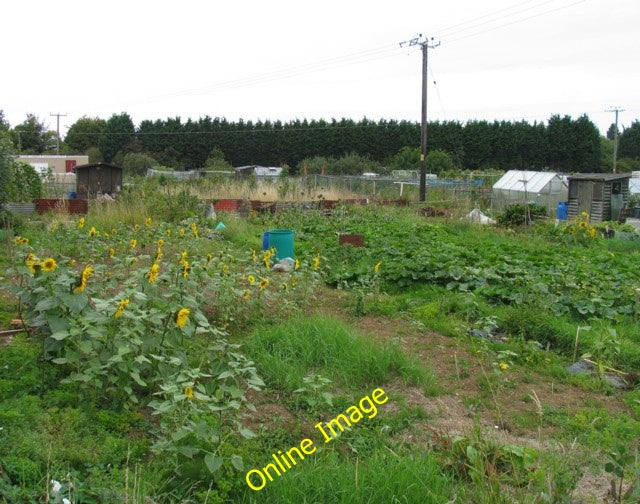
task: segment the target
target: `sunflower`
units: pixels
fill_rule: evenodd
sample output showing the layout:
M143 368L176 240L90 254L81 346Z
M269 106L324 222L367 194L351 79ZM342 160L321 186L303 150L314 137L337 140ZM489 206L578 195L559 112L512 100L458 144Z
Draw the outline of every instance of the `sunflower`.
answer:
M207 255L207 262L211 262L211 261L213 258L213 254L209 253Z
M133 250L134 249L137 247L137 241L136 239L132 239L131 241L130 239L130 246Z
M113 248L109 248L108 254L109 256L109 258L113 258L115 255L115 249Z
M183 267L183 271L182 273L184 278L186 278L189 276L190 270L190 266L188 261L185 261L182 263Z
M294 264L294 269L298 270L300 266L300 262L299 259L295 259Z
M195 238L199 238L198 229L196 223L194 222L195 223L191 223L191 229L193 234Z
M243 298L244 300L248 300L249 299L251 294L249 289L247 289L244 291Z
M579 228L582 229L586 229L587 225L587 223L583 221L579 222Z
M320 255L318 254L314 257L313 262L313 269L314 271L318 271L320 267Z
M42 270L45 272L51 272L55 270L57 266L57 265L56 261L52 258L46 258L42 263Z
M190 311L188 308L183 308L178 311L178 312L176 316L176 326L180 328L184 327L184 326L187 322L189 317Z
M255 284L256 279L254 275L248 275L247 279L249 283L253 284L254 282Z
M88 232L89 237L94 237L98 235L99 235L99 233L93 225L90 229L89 234Z
M186 262L187 258L187 253L186 251L182 251L179 263L183 265Z
M504 371L505 369L506 371L509 367L509 365L508 364L504 362L500 362L499 364L499 368Z
M378 273L379 270L382 264L382 261L378 261L380 262L376 263L373 269L374 273Z
M259 286L260 290L262 290L266 289L269 284L269 279L265 279L267 278L260 280Z
M120 301L117 309L114 315L115 318L119 318L122 314L124 310L128 305L130 301L129 298L125 298Z
M152 221L151 217L147 217L145 220L145 226L149 227L151 225Z
M166 231L166 234L169 238L171 235L171 229L168 228Z
M74 292L78 293L82 293L85 289L87 284L88 278L93 274L94 270L91 265L86 265L82 272L80 283L75 287Z
M222 268L221 269L223 274L226 274L227 273L229 268L228 267L227 265L222 265Z
M83 217L82 216L79 220L77 225L79 229L82 229L84 227L85 223L85 218Z
M194 394L192 387L188 386L186 386L184 390L184 393L187 398L188 399L189 399L193 398Z
M252 254L251 256L252 260L254 263L257 262L257 254L255 248L253 251L252 249Z
M291 286L294 287L297 285L298 281L299 281L297 277L293 277L291 280Z
M182 227L181 229L180 227L179 232L180 237L184 237L185 235L185 231Z
M36 254L30 253L29 253L25 259L25 263L26 263L31 273L34 274L36 273L36 267L41 267L39 261L35 255Z
M159 264L158 262L154 262L151 267L148 273L147 274L149 282L150 283L155 283L157 279L159 272Z

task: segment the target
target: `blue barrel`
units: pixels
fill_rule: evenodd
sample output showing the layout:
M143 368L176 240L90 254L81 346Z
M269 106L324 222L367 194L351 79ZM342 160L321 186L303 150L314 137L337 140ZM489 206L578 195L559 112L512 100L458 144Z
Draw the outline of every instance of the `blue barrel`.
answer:
M292 230L282 229L273 229L268 232L268 247L271 248L271 247L275 248L275 260L278 261L286 257L294 258L294 233Z
M562 220L567 220L568 214L568 206L567 202L558 202L557 207L557 213L556 215L557 219Z
M265 251L269 248L269 231L265 231L263 234L262 245L262 250Z

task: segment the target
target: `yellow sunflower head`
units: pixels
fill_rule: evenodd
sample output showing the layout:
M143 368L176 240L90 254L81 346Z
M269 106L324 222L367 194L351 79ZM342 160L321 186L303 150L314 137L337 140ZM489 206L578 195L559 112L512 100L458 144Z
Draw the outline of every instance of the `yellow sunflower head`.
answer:
M51 272L55 270L57 266L57 265L56 261L52 258L46 258L42 263L42 270L45 272Z
M188 308L183 308L178 311L178 312L176 316L176 323L177 327L182 328L187 322L189 317L190 311Z

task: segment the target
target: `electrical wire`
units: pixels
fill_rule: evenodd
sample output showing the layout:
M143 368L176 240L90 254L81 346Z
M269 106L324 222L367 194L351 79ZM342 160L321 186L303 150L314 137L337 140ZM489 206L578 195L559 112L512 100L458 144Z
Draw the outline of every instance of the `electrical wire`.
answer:
M518 19L511 22L506 23L484 30L447 41L447 44L451 44L465 39L481 35L502 28L542 16L551 13L566 9L585 2L587 0L579 0L569 4L565 5L552 9L547 10L527 17Z

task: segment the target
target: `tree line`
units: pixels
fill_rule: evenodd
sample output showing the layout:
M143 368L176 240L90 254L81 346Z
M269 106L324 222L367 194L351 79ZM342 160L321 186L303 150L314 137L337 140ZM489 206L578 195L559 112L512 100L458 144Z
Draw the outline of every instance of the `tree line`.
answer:
M88 153L92 159L120 164L128 153L145 153L159 164L177 169L204 168L213 153L223 154L226 161L234 166L255 164L273 166L288 165L292 174L300 171L303 160L319 156L338 158L347 154L356 154L382 164L393 164L394 157L404 148L420 146L420 126L418 122L389 120L351 119L275 121L229 121L223 118L205 117L184 122L178 117L152 121L144 120L136 127L127 112L113 115L108 119L82 117L70 127L61 145L61 153ZM608 170L601 160L602 142L606 140L586 115L574 119L569 116L554 115L545 123L473 120L463 123L456 121L435 121L428 124L428 151L445 151L458 169L524 169L572 172L595 172ZM16 146L23 152L42 152L51 138L33 115L29 115L24 123L9 130ZM636 121L619 135L619 157L640 158L640 122Z

